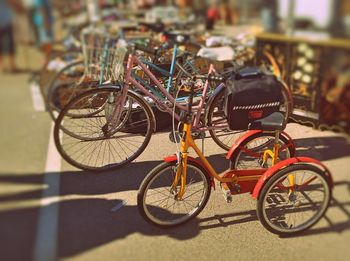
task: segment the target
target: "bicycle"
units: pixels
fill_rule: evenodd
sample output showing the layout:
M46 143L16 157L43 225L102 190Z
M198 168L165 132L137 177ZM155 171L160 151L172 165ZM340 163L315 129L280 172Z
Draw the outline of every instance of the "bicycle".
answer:
M219 182L227 202L231 202L233 194L251 193L253 198L257 200L257 216L264 227L270 232L284 236L299 233L313 226L324 214L328 207L332 193L332 179L330 171L320 162L315 159L304 157L293 157L280 160L281 145L278 138L287 124L281 112L274 112L268 116L250 123L249 128L253 132L260 131L265 134L272 134L274 138L273 147L267 148L262 144L251 149L246 148L250 141L246 137L238 140L227 155L226 159L232 162L231 167L225 172L218 174L196 145L192 136L192 126L193 120L191 95L187 111L182 112L181 121L183 125L180 151L174 155L166 157L162 163L149 172L139 187L137 198L138 209L143 218L148 222L159 227L174 227L187 222L197 216L204 208L210 198L211 188L215 188L215 179ZM257 158L263 167L236 169L235 163L245 160L237 156L245 153ZM196 159L189 156L189 148L193 149L200 159ZM262 138L259 134L256 139Z
M115 48L108 47L104 43L111 40L107 32L98 28L87 28L83 30L82 39L84 54L84 60L79 60L72 63L68 64L53 76L48 86L48 92L46 102L46 106L53 120L56 120L58 114L65 105L74 97L78 95L82 92L96 87L103 82L109 82L114 83L116 78L113 74L114 67L119 65L111 63L110 59L116 52ZM152 57L149 61L147 57L142 57L142 62L147 65L156 76L165 78L167 89L170 93L174 78L179 79L186 74L188 70L199 73L198 69L191 64L191 59L188 59L188 53L186 52L179 54L179 50L178 46L169 44L160 46L155 49L150 48L141 44L136 43L134 48ZM163 51L171 48L173 49L170 64L159 64L158 60L162 60ZM153 88L143 78L137 75L137 71L132 75L148 88ZM101 66L105 67L104 72L93 70L94 64L98 64L102 62ZM170 68L164 70L164 66ZM109 55L102 55L107 52ZM151 23L149 27L153 28ZM103 57L100 60L98 56ZM173 85L177 86L177 82ZM120 34L123 35L122 31Z
M93 170L106 170L121 167L136 158L146 147L155 128L155 118L151 107L139 93L141 93L160 110L171 114L175 113L175 119L179 121L180 117L176 110L182 111L187 109L185 105L175 102L176 97L172 96L145 65L134 54L130 54L124 76L124 86L119 85L105 85L82 94L71 101L61 112L55 124L54 133L55 144L62 157L72 165L82 169ZM209 130L211 134L217 129L227 128L226 118L222 116L219 109L224 92L224 83L220 85L207 101L207 96L209 81L207 80L204 85L202 94L199 98L199 104L196 109L197 113L193 129L199 134ZM137 81L131 74L135 64L141 68L153 82L163 96L156 95ZM209 73L215 72L211 65ZM220 143L219 139L213 140ZM288 112L291 108L287 106ZM289 105L289 100L285 100ZM129 88L132 85L134 89Z

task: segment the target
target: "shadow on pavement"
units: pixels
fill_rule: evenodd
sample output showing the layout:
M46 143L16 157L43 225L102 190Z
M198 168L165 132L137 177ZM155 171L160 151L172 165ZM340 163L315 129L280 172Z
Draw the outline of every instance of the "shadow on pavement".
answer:
M179 240L187 240L195 237L199 234L201 230L214 229L218 227L229 227L233 225L250 222L257 221L256 210L254 209L246 211L226 214L203 218L196 218L190 222L182 226L171 229L160 229L145 222L139 214L136 206L126 205L115 211L111 211L115 205L122 202L119 198L111 200L100 198L70 199L68 198L59 202L58 248L58 257L69 257L117 240L123 239L132 234L137 233L148 236L167 236ZM39 207L32 207L7 211L0 211L0 231L1 257L5 260L26 260L30 259L34 247ZM325 233L341 233L346 230L350 230L350 213L348 209L350 202L345 202L335 198L331 202L330 208L323 219L327 222L327 226L313 228L299 235L300 237ZM346 221L335 222L330 212L332 210L341 211L346 217ZM348 191L350 187L350 182L336 182L334 186L347 186Z
M60 195L94 195L133 190L137 190L148 172L163 161L146 161L144 162L133 162L122 168L112 171L104 172L72 171L57 173L47 173L44 175L60 175ZM9 173L9 174L0 174L0 182L8 182L16 184L43 184L43 175L35 173L33 174L21 174L21 175ZM11 200L24 200L40 198L43 189L37 189L37 190L15 194L5 195L0 195L0 202ZM213 164L213 166L218 172L222 172L228 168L228 163L225 159L225 155L221 154L208 156L208 160Z
M146 162L134 162L123 168L113 171L101 173L94 173L82 171L77 171L57 173L48 173L44 175L60 175L60 201L50 204L59 204L59 256L70 256L87 250L125 237L136 232L151 236L156 235L166 235L181 240L192 238L198 234L198 223L196 219L186 225L173 229L166 230L154 227L145 222L139 214L136 206L126 205L116 212L109 211L121 200L116 198L119 192L132 190L137 191L141 182L149 171L162 161L148 161ZM0 257L4 260L30 260L32 256L35 242L39 212L39 201L44 190L51 190L44 183L44 176L40 173L0 173L0 183L18 185L43 185L42 188L37 188L27 191L16 193L0 193L0 204L4 208L0 208ZM222 154L208 157L220 172L228 167ZM102 198L109 193L115 193L113 200ZM74 196L92 196L97 198L89 198L75 199ZM9 209L5 207L11 205Z
M350 156L350 145L345 137L314 137L312 138L304 138L294 139L296 145L297 151L297 155L300 156L313 157L321 161L324 161L343 157Z
M197 236L201 230L219 227L228 227L236 224L257 221L255 209L243 212L215 216L200 219L196 218L187 224L173 229L160 229L145 222L139 214L135 205L126 205L114 212L110 210L118 203L122 202L117 192L128 191L136 191L144 177L154 167L161 161L148 161L146 162L134 162L121 169L104 173L94 173L81 171L58 173L48 173L44 175L59 175L61 179L60 188L60 201L51 204L59 204L58 251L59 257L69 257L99 246L124 238L135 233L140 233L147 236L160 236L164 235L179 240L186 240ZM31 258L35 240L39 209L38 205L28 205L28 207L5 209L0 210L0 235L1 257L5 260L27 260ZM350 202L335 198L331 202L330 209L335 208L346 216L346 221L334 222L333 216L327 212L324 218L328 222L327 226L311 229L301 234L303 236L334 232L340 233L350 228L350 213L348 209ZM43 174L0 174L0 183L5 182L20 184L43 184ZM43 190L37 189L33 191L16 194L0 194L0 204L8 204L12 202L23 202L40 199L42 194ZM208 157L218 171L223 171L228 167L224 155L213 155ZM338 144L337 154L325 155L329 158L336 156L347 155L348 145L339 148L341 140L335 139L322 139L327 144ZM350 184L347 180L342 182L335 182L335 190L340 186L346 186L346 193L350 193ZM304 146L314 147L313 140L302 139ZM112 200L103 196L109 193L115 193ZM78 195L82 195L86 198L73 198ZM50 190L49 186L42 189Z
M0 260L31 260L32 254L34 247L37 228L37 224L39 213L39 208L20 208L20 209L0 211Z
M342 232L350 229L350 211L348 210L350 205L350 201L344 202L344 200L339 200L333 196L329 206L328 210L323 218L326 222L328 226L318 227L312 228L294 236L295 237L299 237L333 232L342 233ZM256 214L256 210L250 210L248 211L240 212L221 215L214 215L214 216L202 219L199 219L199 230L210 229L218 227L228 227L232 225L255 221L258 221L258 218ZM335 222L332 220L336 219L330 212L331 209L336 209L337 211L342 213L343 219L344 221L339 222ZM342 186L346 186L346 190L350 195L350 182L344 181L334 183L335 188ZM207 222L211 223L209 225L205 224ZM214 225L212 221L216 221ZM228 220L230 221L225 221L225 219Z
M71 202L66 202L60 205L59 234L59 257L65 257L72 256L89 249L109 243L116 240L122 239L135 233L140 233L149 236L166 236L180 240L190 239L198 235L199 231L198 224L198 218L182 226L171 229L162 229L146 223L139 214L136 206L130 206L126 205L115 212L110 211L118 201L113 201L97 199L88 199L86 200L79 200Z

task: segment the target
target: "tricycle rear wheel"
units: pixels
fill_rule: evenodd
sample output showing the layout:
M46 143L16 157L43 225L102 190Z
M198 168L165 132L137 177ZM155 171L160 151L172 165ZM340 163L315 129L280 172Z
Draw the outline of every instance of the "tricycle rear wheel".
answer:
M257 214L260 221L265 228L271 232L283 236L292 235L303 231L316 224L326 211L329 205L332 194L329 178L324 173L321 169L309 164L296 164L284 168L271 177L264 186L259 196L257 203Z

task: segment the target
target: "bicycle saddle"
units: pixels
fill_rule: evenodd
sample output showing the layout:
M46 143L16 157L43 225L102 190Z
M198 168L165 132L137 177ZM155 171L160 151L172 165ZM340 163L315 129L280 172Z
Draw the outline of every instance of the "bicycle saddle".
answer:
M216 61L232 61L234 57L234 51L232 48L228 46L224 46L225 47L213 47L207 48L209 47L203 47L198 51L197 56L204 58L210 59Z
M165 25L161 22L140 22L139 25L143 26L153 31L154 32L155 32L159 33L164 31L165 27Z
M164 35L169 39L172 41L173 41L178 44L183 44L187 42L190 38L190 35L180 32L164 32Z
M235 77L236 79L249 78L255 78L261 76L263 72L261 70L259 67L245 67L237 71L236 75L235 73Z
M249 124L248 129L253 130L272 131L281 131L285 129L286 125L285 121L284 116L281 112L275 112L264 118L257 120L254 121Z

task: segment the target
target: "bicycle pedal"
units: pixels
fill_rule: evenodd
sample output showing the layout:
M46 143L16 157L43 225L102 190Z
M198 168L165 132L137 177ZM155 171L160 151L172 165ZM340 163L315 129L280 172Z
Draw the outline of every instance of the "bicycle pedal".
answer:
M232 196L230 192L231 191L227 191L225 195L224 196L225 201L228 203L232 203Z
M220 184L221 188L221 189L223 193L224 198L227 203L231 203L232 201L232 196L231 192L226 183L222 183Z

